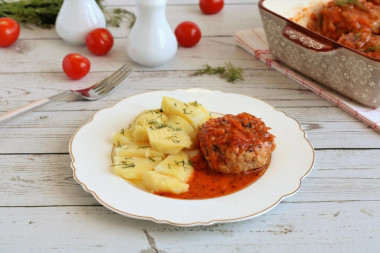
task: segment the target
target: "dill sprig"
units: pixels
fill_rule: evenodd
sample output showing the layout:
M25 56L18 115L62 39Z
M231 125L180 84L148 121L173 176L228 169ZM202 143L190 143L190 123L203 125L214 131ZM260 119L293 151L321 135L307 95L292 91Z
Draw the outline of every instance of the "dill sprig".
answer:
M151 129L160 129L165 127L167 126L163 123L158 122L156 119L149 119L151 120L146 119L146 123L148 124Z
M182 166L185 170L188 169L190 168L187 166L193 166L192 162L189 160L187 162L184 160L178 161L174 160L174 163L178 166Z
M244 80L243 75L243 69L240 67L236 67L230 62L226 63L225 62L225 66L213 67L207 64L202 68L193 73L194 76L197 76L205 74L214 75L218 75L222 78L227 80L227 81L232 83L236 81L237 80Z
M132 159L131 161L129 158L126 158L118 164L114 164L113 166L120 166L124 169L127 168L131 168L135 167L135 165Z
M363 50L363 52L374 52L380 50L380 45L376 46L372 46L368 48Z
M168 130L173 132L174 131L178 131L183 130L181 128L170 126L172 125L169 125L165 126L169 129Z
M185 114L191 114L192 112L193 111L189 112L188 111L186 108L183 108L183 114L187 115Z
M44 28L50 28L54 26L58 14L64 0L28 0L10 1L0 0L0 17L10 17L14 19L25 26L29 24L33 24L39 27ZM130 27L132 27L136 19L135 15L131 12L119 8L111 10L106 10L102 4L103 0L95 0L105 15L109 26L119 27L121 22L124 20L130 21L129 22Z
M196 99L195 101L191 102L190 101L190 105L192 105L196 107L200 106L201 104L200 105Z
M358 0L336 0L335 4L341 6L346 6L351 4L356 6L362 9L366 9L365 8Z
M357 32L354 36L354 40L358 40L362 35L362 32L361 31Z
M179 141L178 137L176 133L174 133L169 136L164 139L170 140L174 143L176 143L176 144L180 142L180 139Z

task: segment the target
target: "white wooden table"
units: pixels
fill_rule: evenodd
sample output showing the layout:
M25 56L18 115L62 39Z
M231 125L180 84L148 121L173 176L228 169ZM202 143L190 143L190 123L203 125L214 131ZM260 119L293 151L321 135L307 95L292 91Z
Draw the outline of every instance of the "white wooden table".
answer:
M380 134L337 107L270 68L236 46L232 35L238 30L262 27L256 0L227 0L223 11L216 15L206 16L201 13L196 0L169 0L167 11L168 21L173 29L182 21L189 20L199 24L203 34L201 41L195 48L179 48L175 59L160 68L152 69L136 66L136 71L114 92L105 98L96 102L79 101L74 95L54 102L0 125L0 252L233 252L380 252ZM315 149L316 159L314 169L304 181L298 193L282 202L270 212L250 220L234 223L182 228L124 217L103 207L73 179L68 150L69 141L75 130L89 119L96 111L110 106L125 97L145 91L197 87L246 94L264 100L298 120L302 125ZM125 52L125 41L129 30L125 24L120 28L110 28L115 37L115 44L111 53L103 57L92 56L84 47L70 45L59 39L54 29L46 30L36 28L32 30L23 28L20 39L11 47L0 50L0 114L37 99L55 94L62 90L88 86L108 75L129 60ZM214 76L192 77L192 73L206 63L217 67L228 61L243 68L245 80L233 84ZM64 56L72 52L78 52L88 57L92 64L91 73L80 81L71 81L62 73L61 62ZM108 7L121 7L136 13L136 7L133 0L107 0Z

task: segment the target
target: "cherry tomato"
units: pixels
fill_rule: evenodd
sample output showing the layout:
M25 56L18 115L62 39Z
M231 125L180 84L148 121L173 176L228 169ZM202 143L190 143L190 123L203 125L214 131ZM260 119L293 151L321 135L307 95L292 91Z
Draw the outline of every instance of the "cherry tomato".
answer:
M75 53L71 53L71 54L66 55L63 60L62 65L63 69L67 76L74 80L79 79L85 76L89 72L90 68L91 65L89 60L85 57L79 54Z
M0 18L0 47L7 47L11 45L18 39L20 32L20 27L18 23L14 19L5 17L6 18Z
M186 21L181 23L176 27L175 32L176 37L179 44L185 47L192 47L194 46L200 41L201 37L201 31L199 27L194 23L189 21Z
M223 9L224 5L224 0L200 0L199 3L200 8L204 14L215 14L219 12Z
M90 52L91 52L96 55L103 55L109 52L113 46L114 40L113 36L110 32L110 31L105 28L97 28L93 30L86 36L86 45Z

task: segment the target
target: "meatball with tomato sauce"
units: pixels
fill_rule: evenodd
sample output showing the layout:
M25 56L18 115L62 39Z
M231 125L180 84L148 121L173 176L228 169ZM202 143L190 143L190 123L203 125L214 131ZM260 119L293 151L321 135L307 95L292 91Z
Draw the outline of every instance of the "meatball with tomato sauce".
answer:
M206 161L211 169L223 173L242 173L250 171L256 171L268 168L271 157L271 153L275 150L274 136L267 131L271 128L268 128L261 119L247 113L241 113L236 116L229 114L222 117L210 119L201 126L198 136L199 147Z

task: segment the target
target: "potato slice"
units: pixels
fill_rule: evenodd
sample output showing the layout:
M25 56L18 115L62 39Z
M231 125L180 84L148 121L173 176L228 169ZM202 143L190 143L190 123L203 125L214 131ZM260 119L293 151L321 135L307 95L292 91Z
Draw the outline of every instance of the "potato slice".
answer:
M135 125L133 127L133 131L132 135L135 140L138 141L144 141L144 142L148 141L147 130L145 126Z
M114 155L120 157L127 157L129 158L134 157L159 158L164 158L165 155L149 146L145 146L139 145L129 144L131 145L124 145L116 146L114 150Z
M154 171L148 171L144 173L143 174L143 182L145 187L148 191L157 193L162 192L171 192L177 194L179 194L188 191L189 187L189 185L181 182L177 179L169 176L163 175Z
M149 141L152 147L156 150L163 153L168 154L175 154L179 152L184 148L188 148L191 147L192 143L190 138L184 131L180 130L176 130L170 127L165 127L158 129L154 129L148 128L148 133Z
M154 166L161 162L161 158L146 158L138 157L128 158L118 157L114 157L114 173L127 180L141 180L142 178L142 174L147 171L153 171Z
M190 160L189 159L186 153L182 151L177 154L174 155L170 155L167 157L161 162L154 167L154 171L158 172L161 174L167 175L176 178L180 181L184 183L187 183L193 174L194 170Z
M147 141L140 142L138 141L136 142L133 137L132 134L133 133L131 129L123 129L113 135L113 138L115 146L119 146L132 144L136 145L145 146L149 146L149 142Z
M210 115L208 111L201 105L195 101L190 103L185 103L179 100L172 98L164 96L162 100L162 104L161 105L163 112L171 116L178 116L182 117L192 124L193 127L197 129L205 122L210 119Z
M154 109L156 110L147 110L143 112L136 118L133 126L132 127L132 135L134 140L137 141L148 141L147 127L148 128L155 128L162 127L164 123L169 118L158 109Z
M148 191L145 186L142 180L142 178L138 178L140 179L129 179L128 181L138 188L145 191Z
M130 144L134 143L131 130L129 129L124 129L124 128L119 131L120 132L114 133L113 138L115 145L122 144Z
M171 116L166 122L165 124L168 126L172 127L175 129L180 129L184 131L184 132L188 134L192 142L195 143L198 130L197 132L192 125L186 120L182 117L178 116Z

